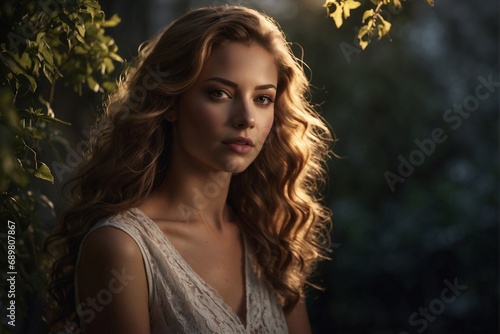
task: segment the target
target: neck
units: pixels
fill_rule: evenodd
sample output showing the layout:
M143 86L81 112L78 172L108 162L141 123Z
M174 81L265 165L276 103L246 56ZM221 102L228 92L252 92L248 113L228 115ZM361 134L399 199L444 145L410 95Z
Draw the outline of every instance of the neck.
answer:
M206 169L198 168L196 164L177 164L173 161L167 170L165 179L161 187L151 195L153 200L150 206L150 210L157 220L192 222L201 222L206 223L220 231L223 227L225 222L232 221L229 207L227 203L227 199L231 177L231 173L219 171L209 171Z

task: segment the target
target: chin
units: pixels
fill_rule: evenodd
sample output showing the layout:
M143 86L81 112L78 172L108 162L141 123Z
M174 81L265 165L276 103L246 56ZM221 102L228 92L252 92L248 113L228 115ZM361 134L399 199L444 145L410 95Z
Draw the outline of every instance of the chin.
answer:
M232 174L238 174L243 172L248 168L250 164L244 164L239 162L233 161L231 161L226 164L225 171Z

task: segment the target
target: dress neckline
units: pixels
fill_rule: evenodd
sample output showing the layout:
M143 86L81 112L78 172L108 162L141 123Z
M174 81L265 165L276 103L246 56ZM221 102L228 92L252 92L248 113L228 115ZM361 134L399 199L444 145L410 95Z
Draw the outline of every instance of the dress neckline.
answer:
M248 255L248 247L245 235L241 229L244 251L243 257L244 265L244 276L245 302L244 300L245 308L245 317L244 321L239 316L236 311L231 308L224 300L218 291L205 281L189 264L180 254L165 234L153 220L141 210L136 207L129 210L135 212L140 216L150 225L154 232L160 234L162 238L172 254L193 277L200 282L205 289L211 296L213 300L217 302L226 313L246 329L248 329L250 309L250 286L249 281L250 269Z

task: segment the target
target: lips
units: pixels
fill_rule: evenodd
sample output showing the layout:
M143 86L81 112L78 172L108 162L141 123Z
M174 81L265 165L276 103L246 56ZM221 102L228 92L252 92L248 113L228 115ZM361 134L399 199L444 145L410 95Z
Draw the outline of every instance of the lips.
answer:
M240 145L244 145L253 147L254 146L253 142L250 138L240 137L237 137L226 140L225 139L222 143L227 145L232 144Z
M222 143L228 147L231 150L236 153L238 153L245 154L250 152L254 146L253 142L250 138L240 137L236 137L226 140L222 141Z

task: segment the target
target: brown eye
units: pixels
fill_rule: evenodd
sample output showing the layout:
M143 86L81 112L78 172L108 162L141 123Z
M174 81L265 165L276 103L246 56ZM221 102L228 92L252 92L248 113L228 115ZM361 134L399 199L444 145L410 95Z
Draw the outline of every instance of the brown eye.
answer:
M223 90L219 89L217 89L209 92L209 96L214 99L221 99L229 97L229 94Z
M268 105L273 103L274 102L270 95L260 95L254 100L258 103L264 105Z

